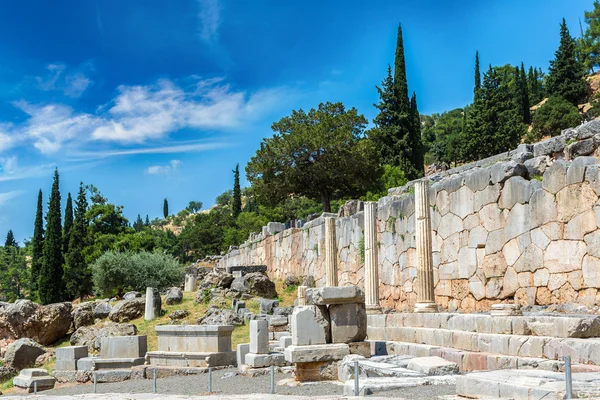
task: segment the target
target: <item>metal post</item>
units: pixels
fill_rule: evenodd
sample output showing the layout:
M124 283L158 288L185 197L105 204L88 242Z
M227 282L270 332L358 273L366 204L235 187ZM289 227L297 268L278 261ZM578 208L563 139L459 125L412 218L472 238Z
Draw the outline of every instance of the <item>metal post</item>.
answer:
M34 394L37 395L37 381L38 380L34 381Z
M97 387L96 389L97 383L97 377L95 371L93 374L93 392L96 393L97 393Z
M354 396L359 396L359 363L360 362L356 361L354 363Z
M566 399L570 400L571 398L572 400L572 382L571 365L571 361L570 356L566 356L564 357L565 367L565 371L566 393Z
M153 393L157 393L157 375L156 368L154 368L153 383Z
M212 391L212 381L211 383L212 377L212 368L209 367L208 370L208 392L211 393Z
M270 366L270 394L275 394L274 376L274 366Z

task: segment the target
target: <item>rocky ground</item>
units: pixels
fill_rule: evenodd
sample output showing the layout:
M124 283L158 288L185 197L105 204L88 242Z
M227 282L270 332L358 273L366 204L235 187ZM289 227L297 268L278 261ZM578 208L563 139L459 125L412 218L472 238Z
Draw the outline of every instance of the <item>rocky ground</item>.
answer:
M235 395L241 396L235 398L258 398L263 399L271 397L262 395L258 397L247 396L251 394L268 394L270 389L270 377L267 375L252 377L237 375L237 369L230 369L220 370L212 372L212 391L216 398L231 398ZM200 397L207 400L208 382L207 374L188 377L172 377L157 380L157 392L161 397L140 397L139 399L154 398L171 399L168 395L173 395L173 399ZM291 380L291 376L287 374L276 374L277 385L275 390L277 395L294 396L301 396L305 398L319 398L324 395L328 398L341 398L343 391L342 382L326 383L317 383L298 386L290 386L281 384ZM97 384L97 394L103 394L99 397L84 396L80 398L109 399L138 399L128 393L152 393L152 380L133 380L116 383ZM438 396L455 394L455 385L430 385L403 389L389 392L377 393L377 396L388 398L415 399L434 399ZM43 392L43 396L51 396L55 398L66 399L73 395L93 394L93 384L57 387L53 390ZM105 395L109 393L117 393L116 397ZM179 397L174 395L194 396L195 397ZM19 396L15 392L12 396Z

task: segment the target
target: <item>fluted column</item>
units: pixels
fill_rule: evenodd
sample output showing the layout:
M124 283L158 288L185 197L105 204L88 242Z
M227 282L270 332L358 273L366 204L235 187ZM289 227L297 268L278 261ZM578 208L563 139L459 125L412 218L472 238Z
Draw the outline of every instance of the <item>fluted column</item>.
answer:
M337 250L336 227L336 222L334 217L325 217L325 252L326 274L326 286L331 287L338 286L337 269Z
M415 312L437 312L438 308L435 302L434 289L432 247L432 237L430 211L428 195L429 195L428 180L423 179L416 182L415 187L415 213L416 235L416 247L418 260L417 271L417 302L415 305Z
M367 313L381 313L381 308L379 304L379 288L378 265L377 227L376 223L377 215L377 202L364 202L364 236L365 284L365 301Z
M298 286L297 290L298 296L298 306L303 306L307 305L306 291L307 287L307 286Z

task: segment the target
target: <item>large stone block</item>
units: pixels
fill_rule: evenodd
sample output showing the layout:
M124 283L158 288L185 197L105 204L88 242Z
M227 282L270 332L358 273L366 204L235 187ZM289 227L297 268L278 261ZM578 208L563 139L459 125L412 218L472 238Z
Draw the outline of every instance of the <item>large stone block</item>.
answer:
M251 320L250 323L250 353L261 354L266 354L269 352L268 327L268 322L265 320Z
M54 388L56 380L54 377L49 376L46 370L39 368L34 368L30 369L23 369L19 375L13 379L14 386L25 389L30 393L35 390L39 391L48 390Z
M286 348L284 352L285 356L285 360L291 363L324 362L322 361L335 361L343 359L346 356L350 354L350 349L348 344L328 344L324 345L297 346L293 345Z
M237 363L238 367L244 364L245 364L245 358L246 356L249 352L250 348L250 344L248 343L246 344L239 344L237 347L236 355Z
M364 303L354 303L352 304L337 304L329 306L329 310L331 325L331 339L332 343L342 343L359 342L365 339L367 332L367 316Z
M88 356L88 350L87 346L66 346L68 347L56 348L56 361L65 360L77 360Z
M231 337L234 327L233 325L162 325L154 327L158 337L158 350L168 352L227 352L231 351Z
M115 358L137 358L144 357L147 351L147 336L117 336L115 337L105 337L101 338L101 345L100 358L106 359Z
M308 288L306 291L307 303L315 305L345 304L349 303L364 303L365 299L364 294L361 288L357 286L346 286L344 287L332 287Z
M459 372L459 368L457 364L446 360L440 357L435 356L431 357L426 357L414 358L409 361L407 368L414 371L428 375L444 375L455 374Z
M292 345L306 345L325 344L329 342L331 337L330 318L328 310L325 306L300 306L295 308L290 318L291 322L292 340Z

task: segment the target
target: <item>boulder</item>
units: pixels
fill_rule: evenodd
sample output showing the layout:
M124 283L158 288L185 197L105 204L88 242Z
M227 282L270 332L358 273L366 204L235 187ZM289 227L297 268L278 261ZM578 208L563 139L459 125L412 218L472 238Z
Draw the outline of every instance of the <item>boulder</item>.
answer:
M124 300L117 303L113 308L109 315L109 319L114 322L128 322L132 320L136 319L140 317L144 314L145 308L145 300L142 298L135 298L131 300Z
M331 335L330 318L328 310L326 306L318 306L311 305L307 306L299 306L294 308L294 311L290 318L291 323L292 343L295 346L299 346L323 344L331 343Z
M272 314L276 306L277 308L279 304L278 300L262 299L260 301L260 313L263 314Z
M276 293L275 283L268 278L266 274L259 272L245 274L244 278L249 282L250 288L250 294L254 296L266 298L273 298L277 297L277 291Z
M293 275L287 275L284 281L283 287L285 288L298 286L300 283L300 282L299 278Z
M52 343L65 336L69 330L73 321L71 313L72 308L72 304L68 302L62 303L57 303L44 306L39 305L28 300L19 300L14 303L7 306L0 310L0 337L7 339L12 339L29 338L43 345L47 345Z
M33 368L36 364L36 359L46 353L46 351L41 345L30 339L26 338L24 339L20 339L11 344L8 348L5 355L5 362L7 367L19 370L27 368Z
M231 290L234 290L241 293L249 293L250 291L250 284L246 278L242 277L238 277L233 280L231 286Z
M311 288L315 287L315 281L314 276L310 275L308 275L304 277L302 285L305 286L309 288Z
M207 311L204 316L200 317L197 322L200 325L237 325L235 326L243 325L244 323L243 319L234 312L235 311L225 309L221 309L215 306L211 306Z
M353 215L364 210L364 203L359 200L349 200L339 208L338 213L338 217L348 217Z
M3 382L17 375L17 371L16 369L4 366L5 367L0 367L0 382Z
M292 314L293 312L293 307L275 307L273 310L273 315L280 316L286 316L286 317Z
M112 310L112 306L110 305L108 301L103 301L95 303L95 306L93 310L93 315L94 319L103 319L107 318Z
M95 306L95 302L85 302L87 303L82 303L78 306L73 309L72 314L74 328L77 329L80 327L85 326L92 325L94 322L93 310Z
M132 300L136 298L142 297L141 293L140 293L136 291L132 291L125 293L125 295L123 296L123 300Z
M183 298L183 293L180 288L176 287L171 287L167 292L165 299L165 303L168 305L178 304L182 302Z
M170 319L174 321L174 320L178 320L186 318L188 315L189 317L189 311L185 310L174 310L169 316Z
M101 337L122 336L132 336L137 335L137 328L134 324L121 323L107 322L99 327L82 327L78 329L71 335L70 344L76 346L87 346L90 352L96 352L100 350Z

